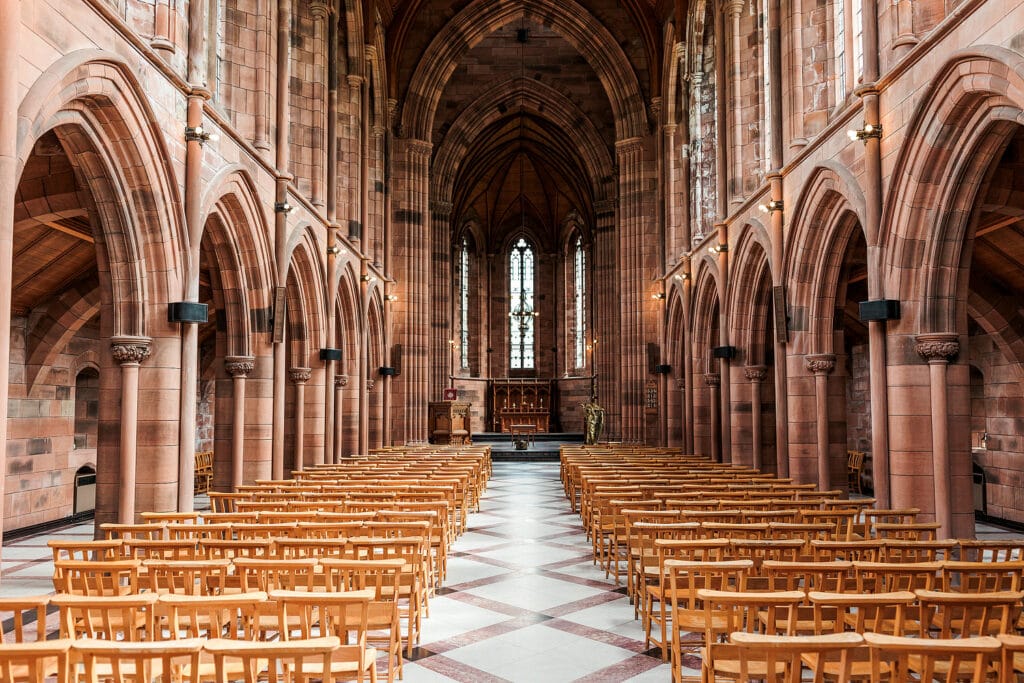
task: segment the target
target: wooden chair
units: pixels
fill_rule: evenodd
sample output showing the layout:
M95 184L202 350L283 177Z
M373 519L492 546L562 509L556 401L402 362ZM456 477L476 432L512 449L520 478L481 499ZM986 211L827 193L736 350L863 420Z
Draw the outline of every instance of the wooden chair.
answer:
M69 670L69 654L72 644L72 639L59 639L27 642L7 643L0 645L0 679L6 683L43 683L54 678L60 683L67 681Z
M230 540L208 539L203 538L198 541L201 554L210 559L222 559L233 560L237 558L265 558L270 556L274 541L269 539Z
M400 559L405 562L401 576L399 595L400 610L407 623L406 632L407 656L411 657L414 646L419 643L423 616L429 616L425 586L427 571L425 560L424 539L419 537L383 538L377 537L359 537L351 539L354 559Z
M135 524L105 523L100 525L100 529L104 534L107 540L124 540L131 539L162 540L166 538L166 525L153 523Z
M858 494L862 493L861 477L863 470L865 455L864 451L851 450L847 450L847 465L848 487L851 492L855 490Z
M911 540L891 539L884 541L880 561L894 563L930 562L948 560L956 546L956 540Z
M962 539L958 541L960 549L959 561L981 562L983 561L998 562L1019 561L1024 560L1024 538L1020 539L974 540Z
M1000 670L1000 682L1009 683L1019 679L1021 674L1024 674L1024 636L1013 634L1003 634L998 637L1002 647Z
M240 591L244 593L261 592L269 595L276 590L304 591L309 592L316 589L319 576L317 575L318 560L311 558L307 559L287 560L247 558L236 558L234 564L239 580ZM257 606L257 627L262 635L278 631L278 609L271 599Z
M54 595L50 602L60 610L60 631L62 637L76 639L82 638L101 639L113 641L143 641L156 639L155 608L158 596L152 593L111 596L98 596L63 594Z
M708 632L707 617L704 604L699 592L708 590L727 591L744 591L753 563L749 560L719 561L696 561L666 560L664 564L667 572L666 591L663 601L668 603L668 609L656 620L652 614L644 636L653 642L649 632L651 623L658 622L662 632L660 644L664 659L668 648L672 664L673 680L681 680L682 643L681 632L704 634ZM669 620L671 623L670 634L666 635ZM665 646L665 640L669 640L669 647Z
M93 561L68 560L55 562L54 586L58 592L84 595L101 596L121 595L139 592L139 571L142 563L137 560Z
M658 554L658 571L657 580L644 586L642 607L640 614L645 634L645 646L649 647L653 641L662 651L663 661L668 659L668 626L672 595L675 589L668 564L668 560L697 561L720 561L725 558L729 547L729 541L723 538L718 539L680 540L659 539L655 541L655 548ZM660 638L651 635L656 625Z
M200 512L157 512L147 511L140 514L147 524L191 523L196 524L199 522Z
M958 638L976 636L994 636L1012 632L1020 611L1021 599L1024 595L1019 591L1005 591L974 593L964 593L924 590L916 590L916 594L921 608L921 638L936 634L940 638Z
M160 596L157 607L165 613L163 632L172 640L187 638L222 639L256 641L259 636L257 613L258 606L266 602L269 597L264 593L257 592L231 595L192 595L168 594ZM183 671L184 677L194 681L216 681L216 671L212 656L204 650L201 654L198 669ZM232 679L241 678L245 673L240 667L230 673Z
M876 562L881 559L884 541L870 539L868 540L840 541L830 540L810 540L810 547L813 561L859 561Z
M852 651L864 644L864 638L858 633L839 633L805 636L770 635L744 632L737 632L730 635L730 641L738 667L734 677L740 683L746 683L756 680L768 683L801 683L803 679L802 672L802 658L809 654L814 656L816 666L812 671L812 681L824 681L826 664L833 673L829 678L837 683L848 683L851 679Z
M123 542L125 555L128 559L150 560L194 560L199 558L201 552L195 540L157 540L131 539Z
M398 598L404 561L400 559L382 560L349 560L328 558L322 561L328 590L339 591L373 590L373 596L368 605L368 643L380 643L380 647L387 653L388 671L388 683L393 683L396 673L401 677L403 663L400 618Z
M54 562L69 560L91 561L100 560L114 560L121 559L123 555L123 541L118 540L65 541L52 539L47 541L47 545L52 549Z
M199 656L204 644L203 639L192 639L156 642L132 642L101 640L87 638L73 641L72 648L74 655L84 663L84 679L90 683L97 683L101 681L143 683L154 683L171 679L186 680L179 675L175 676L175 672L198 670ZM195 679L189 679L191 683L195 683Z
M326 636L337 636L342 644L332 652L329 669L306 667L299 669L300 673L344 680L355 679L361 683L368 676L371 681L376 681L376 649L367 645L368 617L369 602L374 598L374 590L325 592L273 591L270 597L278 605L280 617L279 623L281 639L285 641Z
M942 590L976 594L1000 591L1017 591L1024 588L1024 562L1020 561L1001 562L993 561L970 562L948 561L942 565Z
M157 594L172 593L179 593L187 595L203 595L223 593L228 583L228 574L232 566L231 561L224 559L205 559L201 560L170 561L166 560L146 560L143 564L146 570L145 582L149 590Z
M872 683L892 680L901 681L916 679L923 681L944 681L948 683L969 679L973 683L982 683L990 677L993 663L999 659L1001 644L998 639L991 637L944 639L915 638L866 633L864 637L870 653ZM882 664L888 664L891 670L886 672Z
M808 593L808 600L812 603L814 614L814 634L842 633L847 630L860 634L874 632L892 635L903 635L907 620L907 611L914 605L916 597L913 593L905 591L889 593L866 594L837 592L833 593L812 591ZM850 654L849 677L861 680L871 676L871 664L867 651L855 650ZM838 677L839 669L836 663L827 661L822 665L818 654L812 652L804 656L804 663L813 670L822 669L826 677ZM889 673L888 665L883 665L883 673Z
M238 671L245 672L241 679L246 683L262 683L266 681L294 681L298 683L309 683L313 680L329 680L333 652L342 645L338 637L330 636L312 639L270 642L260 642L219 639L207 640L204 645L205 651L213 656L217 681L239 680Z
M50 596L0 597L0 626L0 644L13 643L25 643L45 640L47 636L46 629L47 608L49 604Z
M877 537L887 539L920 540L935 540L940 525L936 523L875 523L874 528Z
M725 639L730 635L738 632L763 633L767 635L796 635L797 608L804 600L804 591L755 592L739 590L712 590L702 589L697 591L697 599L703 604L705 644L702 654L702 680L715 682L721 678L736 679L741 678L741 664L735 647ZM756 672L767 678L773 678L785 673L785 666L777 666L772 669Z

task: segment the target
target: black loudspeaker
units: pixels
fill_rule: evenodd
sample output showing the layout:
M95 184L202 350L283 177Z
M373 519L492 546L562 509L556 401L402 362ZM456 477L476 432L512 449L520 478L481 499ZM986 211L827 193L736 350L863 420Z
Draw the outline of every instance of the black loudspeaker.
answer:
M379 368L379 372L381 376L393 376L397 375L396 368L392 367L383 366Z
M737 353L737 347L728 345L726 346L719 346L712 349L714 358L723 359L732 359L736 357Z
M859 315L862 322L873 321L900 320L900 301L884 299L880 300L863 301L859 303Z
M321 348L319 352L320 361L342 361L342 353L341 349L331 348Z
M655 374L671 374L671 365L665 364L660 364L655 366Z
M396 344L392 346L391 358L391 362L390 366L393 371L392 374L396 376L401 375L402 369L402 360L403 350L401 344Z
M175 323L206 323L208 320L208 305L196 302L173 302L168 304L168 322Z

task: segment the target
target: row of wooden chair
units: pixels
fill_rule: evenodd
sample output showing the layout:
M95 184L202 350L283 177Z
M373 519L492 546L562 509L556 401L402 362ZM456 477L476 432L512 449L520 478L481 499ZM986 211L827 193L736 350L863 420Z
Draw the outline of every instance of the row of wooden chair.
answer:
M860 680L878 683L897 681L959 681L1013 683L1024 671L1024 637L1014 635L932 639L893 636L871 632L830 634L819 636L793 636L757 634L740 631L730 634L727 640L710 647L711 662L702 673L705 680L724 678L741 683L764 681L768 683L802 683L808 671L813 681L829 680L838 683Z

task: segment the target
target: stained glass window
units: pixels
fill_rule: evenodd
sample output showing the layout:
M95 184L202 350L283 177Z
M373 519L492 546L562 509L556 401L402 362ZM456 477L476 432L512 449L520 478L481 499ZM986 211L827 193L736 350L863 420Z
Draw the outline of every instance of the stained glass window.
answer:
M574 344L575 368L584 368L586 361L585 351L586 347L586 257L581 237L577 237L575 244L573 280L574 284L574 314L575 318Z
M510 368L515 369L531 369L535 368L534 345L534 321L536 314L534 308L534 271L535 255L532 247L524 238L520 238L511 251L509 265L510 337Z
M460 368L465 369L469 368L469 249L467 240L464 236L461 246L459 265L460 278L459 282L460 322Z

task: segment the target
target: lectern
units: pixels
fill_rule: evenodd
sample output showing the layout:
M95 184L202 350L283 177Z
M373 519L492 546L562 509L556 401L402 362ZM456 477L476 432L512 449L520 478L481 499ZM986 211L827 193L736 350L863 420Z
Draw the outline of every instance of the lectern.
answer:
M430 432L430 442L439 445L466 445L471 443L470 424L470 409L472 404L468 402L448 401L441 401L437 402L430 402L428 406L428 428Z

